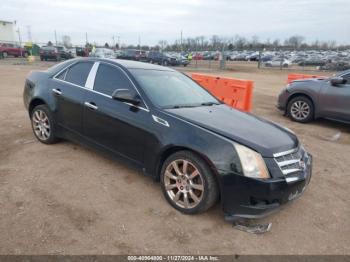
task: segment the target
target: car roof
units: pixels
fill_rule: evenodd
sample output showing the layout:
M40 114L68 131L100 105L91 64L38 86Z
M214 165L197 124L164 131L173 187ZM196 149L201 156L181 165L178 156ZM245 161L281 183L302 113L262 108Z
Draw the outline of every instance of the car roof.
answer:
M67 64L72 64L79 61L100 61L110 63L117 65L118 65L127 69L138 69L151 70L166 71L170 71L174 72L176 71L172 69L167 67L156 65L148 63L135 61L118 59L110 58L106 58L84 57L79 57L81 58L70 59L57 65L53 67L55 68L50 68L47 70L54 70L56 73L64 68Z
M170 71L176 71L172 69L167 67L156 65L144 62L140 62L136 61L119 59L105 58L99 58L95 59L92 59L98 61L103 61L120 65L128 69L140 69L151 70Z
M176 71L174 70L163 66L151 64L150 63L134 61L130 60L114 59L101 59L113 62L121 65L128 69L138 69L153 70L172 71Z

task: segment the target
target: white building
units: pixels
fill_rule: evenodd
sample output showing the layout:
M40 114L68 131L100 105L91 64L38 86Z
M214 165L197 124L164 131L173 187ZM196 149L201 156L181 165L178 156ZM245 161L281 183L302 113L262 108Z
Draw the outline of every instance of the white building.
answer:
M16 22L12 22L0 20L0 42L14 42L16 41L15 36L15 28Z

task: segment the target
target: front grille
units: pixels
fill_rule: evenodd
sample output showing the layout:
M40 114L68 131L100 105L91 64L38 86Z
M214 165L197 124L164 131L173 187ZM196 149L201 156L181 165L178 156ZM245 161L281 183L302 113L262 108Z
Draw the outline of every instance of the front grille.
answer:
M301 171L303 171L302 159L304 153L301 147L295 149L282 152L274 154L274 157L283 174L286 175L296 172Z

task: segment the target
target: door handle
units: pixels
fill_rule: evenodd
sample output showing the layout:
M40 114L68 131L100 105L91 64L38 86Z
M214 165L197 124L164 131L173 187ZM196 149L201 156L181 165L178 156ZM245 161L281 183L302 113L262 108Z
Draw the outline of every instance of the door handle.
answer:
M84 105L91 109L96 110L99 108L92 102L84 102Z
M62 93L63 92L59 89L52 89L52 92L56 94L57 95L61 95Z

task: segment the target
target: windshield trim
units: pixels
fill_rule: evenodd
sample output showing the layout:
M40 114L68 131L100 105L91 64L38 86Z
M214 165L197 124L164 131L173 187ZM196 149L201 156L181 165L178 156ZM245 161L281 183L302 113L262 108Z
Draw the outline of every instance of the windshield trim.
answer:
M140 88L150 104L156 108L164 110L167 109L171 109L197 107L210 106L217 105L221 105L224 103L221 101L211 93L205 88L204 87L200 85L188 75L183 72L167 68L161 69L162 68L157 69L151 68L128 68L128 70L132 76L134 80ZM140 70L146 71L161 72L178 73L186 77L195 84L207 93L208 95L216 101L205 101L200 103L188 104L181 104L167 105L163 106L159 105L151 99L147 92L143 86L137 78L136 74L135 76L135 71L142 71ZM209 105L206 104L209 103L213 103Z

